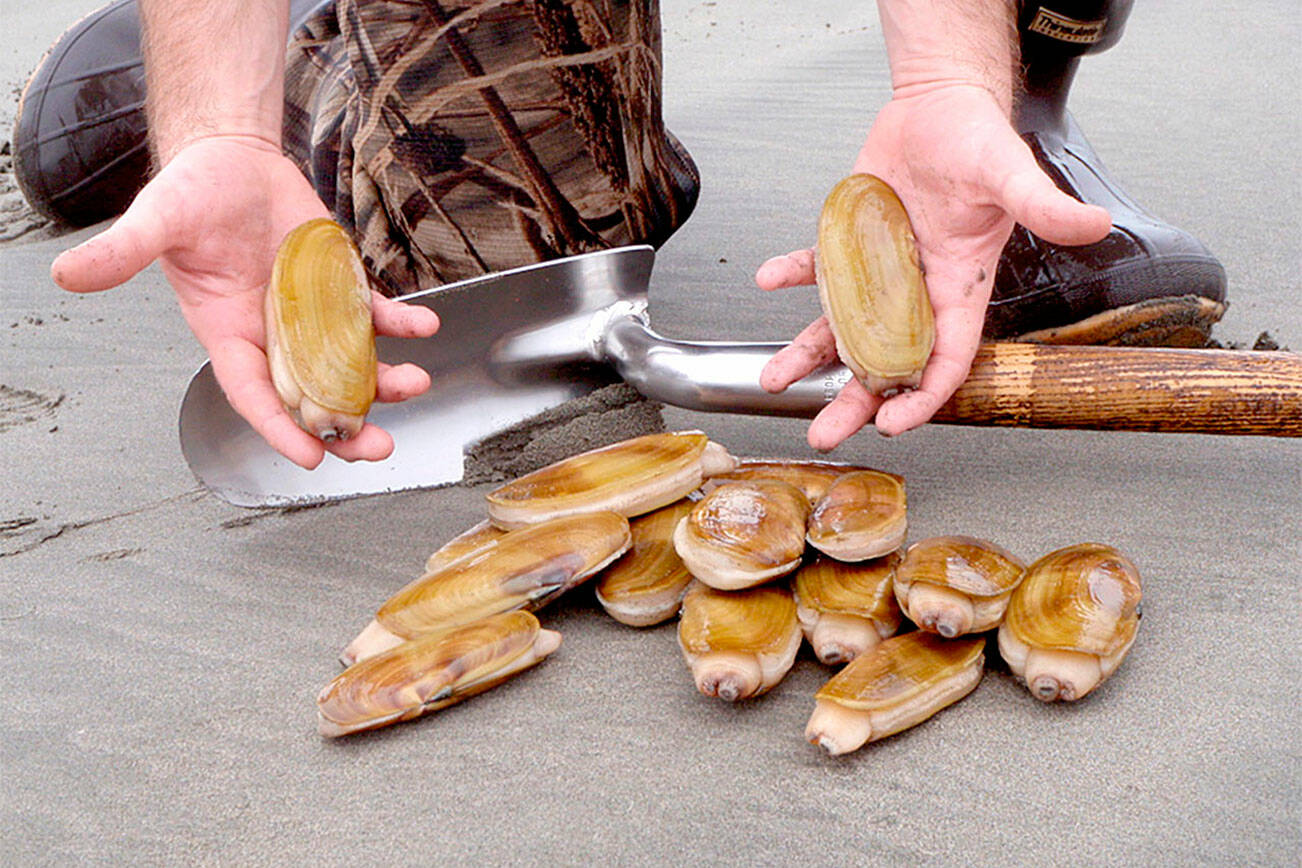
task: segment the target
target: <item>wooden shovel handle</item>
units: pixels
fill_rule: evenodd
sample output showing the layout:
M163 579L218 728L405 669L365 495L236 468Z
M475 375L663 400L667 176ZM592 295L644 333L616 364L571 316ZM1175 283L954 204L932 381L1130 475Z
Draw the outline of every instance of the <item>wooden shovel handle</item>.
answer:
M981 346L967 380L932 421L974 425L1282 436L1302 436L1302 356L1289 352L1063 346L1017 343L992 343Z

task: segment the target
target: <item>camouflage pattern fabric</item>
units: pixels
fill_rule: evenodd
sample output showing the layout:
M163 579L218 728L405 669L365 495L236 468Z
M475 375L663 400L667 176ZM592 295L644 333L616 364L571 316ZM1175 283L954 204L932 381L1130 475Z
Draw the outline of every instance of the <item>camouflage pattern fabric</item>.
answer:
M568 254L633 243L661 244L690 214L700 186L696 168L682 146L663 128L659 12L657 0L422 0L374 2L338 0L324 6L293 35L287 59L285 145L341 224L352 233L373 276L386 293L393 295Z

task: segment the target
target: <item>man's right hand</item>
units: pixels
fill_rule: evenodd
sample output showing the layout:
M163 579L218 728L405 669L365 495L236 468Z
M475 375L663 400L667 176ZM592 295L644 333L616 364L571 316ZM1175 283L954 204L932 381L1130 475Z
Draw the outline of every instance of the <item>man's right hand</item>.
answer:
M255 136L212 136L187 143L142 190L128 210L108 229L56 258L50 271L55 282L71 292L95 292L121 285L157 259L174 289L186 322L210 356L215 375L232 407L275 449L305 469L317 466L327 450L346 460L383 460L393 451L393 441L387 432L369 423L351 440L325 444L300 429L285 410L272 386L265 353L264 298L277 248L289 230L310 219L330 216L301 171L271 143ZM399 303L373 292L373 315L377 333L400 337L428 337L438 329L438 317L427 308ZM384 402L399 401L423 393L431 384L428 374L414 365L380 365L376 398Z

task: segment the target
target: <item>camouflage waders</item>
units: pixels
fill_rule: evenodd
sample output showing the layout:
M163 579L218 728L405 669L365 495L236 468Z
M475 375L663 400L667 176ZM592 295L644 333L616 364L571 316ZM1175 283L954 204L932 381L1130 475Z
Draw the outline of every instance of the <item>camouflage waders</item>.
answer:
M563 255L638 242L661 243L689 216L700 184L694 163L662 123L659 8L656 0L427 0L368 2L338 0L321 8L292 36L287 60L285 149L299 163L335 217L354 235L369 269L387 293L394 295Z

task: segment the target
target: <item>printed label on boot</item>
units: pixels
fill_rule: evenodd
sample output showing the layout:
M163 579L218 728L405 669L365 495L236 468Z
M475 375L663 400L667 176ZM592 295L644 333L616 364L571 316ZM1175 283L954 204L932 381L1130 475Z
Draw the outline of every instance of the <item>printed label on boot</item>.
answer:
M1029 31L1062 41L1081 44L1092 44L1098 42L1102 37L1107 18L1090 21L1083 21L1071 18L1041 7L1028 27Z

